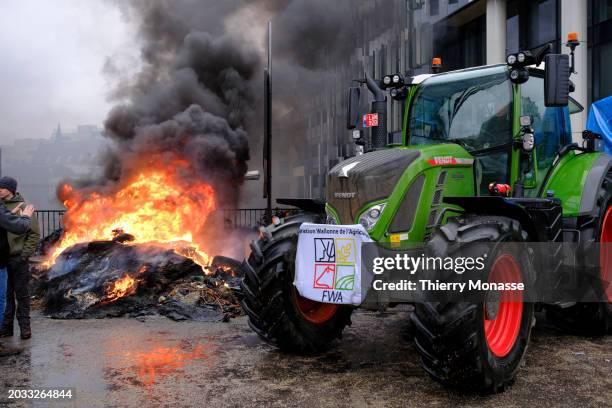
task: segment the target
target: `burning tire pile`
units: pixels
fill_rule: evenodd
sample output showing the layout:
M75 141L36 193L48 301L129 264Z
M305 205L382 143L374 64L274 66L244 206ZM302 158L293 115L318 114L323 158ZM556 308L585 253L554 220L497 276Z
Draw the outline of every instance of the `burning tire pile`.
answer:
M174 320L225 321L240 314L238 283L239 279L238 268L227 259L219 257L203 268L191 259L180 254L176 251L152 244L133 245L114 241L95 241L75 245L63 251L47 272L47 280L41 289L45 314L54 318L72 319L114 317L126 315L136 317L154 314L164 315Z

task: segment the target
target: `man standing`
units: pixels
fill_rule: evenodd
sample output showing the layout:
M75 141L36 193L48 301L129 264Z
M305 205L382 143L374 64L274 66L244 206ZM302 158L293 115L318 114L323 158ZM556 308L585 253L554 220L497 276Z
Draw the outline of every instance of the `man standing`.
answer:
M6 292L7 272L6 268L10 257L10 250L7 235L7 231L16 234L24 234L29 228L32 216L35 210L32 205L27 205L20 210L21 214L17 215L13 213L0 203L0 312L4 312L6 300ZM1 345L0 343L0 357L18 353L22 350Z
M30 278L29 263L29 257L33 255L37 247L40 237L39 226L35 214L30 219L29 229L23 234L7 234L10 251L10 257L7 269L8 274L6 300L6 306L4 314L2 327L0 331L0 337L11 337L13 333L13 322L16 315L20 329L21 339L31 339L30 314L30 303L29 282ZM18 215L26 204L24 199L17 191L17 181L10 177L0 177L0 197L7 209Z

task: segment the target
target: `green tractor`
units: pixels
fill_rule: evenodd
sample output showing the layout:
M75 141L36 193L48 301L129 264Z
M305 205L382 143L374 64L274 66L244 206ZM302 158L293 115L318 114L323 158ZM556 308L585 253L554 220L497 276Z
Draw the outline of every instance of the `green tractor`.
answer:
M251 243L251 254L244 262L243 305L251 328L262 338L287 352L314 353L328 348L350 322L353 306L314 302L301 296L293 286L298 232L301 223L363 225L374 242L387 245L423 243L436 254L464 253L479 242L575 242L581 247L612 241L612 156L596 151L592 135L581 146L572 142L570 113L583 109L570 98L572 64L568 55L551 54L547 49L510 55L504 64L404 78L398 74L385 76L378 81L368 77L362 81L373 95L372 111L384 125L387 95L405 106L402 135L391 141L384 126L373 127L368 143L354 130L356 141L365 146L365 152L342 162L328 172L325 203L308 200L284 200L305 210L303 214L278 220L260 230L260 238ZM411 317L415 344L424 368L433 378L448 386L487 392L500 392L513 382L524 354L535 322L534 308L545 307L548 315L571 328L595 334L608 333L612 326L612 291L607 288L612 278L612 255L601 256L597 289L609 302L539 304L498 299L493 307L487 302L418 302ZM510 282L534 283L538 278L529 251L500 250L489 257L485 274ZM359 87L349 88L348 127L354 129L359 119ZM586 262L578 252L576 263Z

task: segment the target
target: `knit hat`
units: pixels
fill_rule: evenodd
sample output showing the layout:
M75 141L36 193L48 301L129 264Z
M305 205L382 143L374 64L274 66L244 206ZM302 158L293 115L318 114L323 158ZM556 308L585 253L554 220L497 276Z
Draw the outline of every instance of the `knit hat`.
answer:
M5 176L6 177L0 177L0 188L3 188L9 190L13 194L15 194L17 189L17 182L14 178Z

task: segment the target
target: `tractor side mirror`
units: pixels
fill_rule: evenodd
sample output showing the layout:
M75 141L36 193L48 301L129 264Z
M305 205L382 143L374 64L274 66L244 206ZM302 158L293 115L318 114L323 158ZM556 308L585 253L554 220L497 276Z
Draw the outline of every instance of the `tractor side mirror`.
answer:
M347 116L347 129L355 129L358 124L360 120L360 93L361 91L359 87L350 87L348 90Z
M545 103L545 107L562 107L567 106L569 102L570 80L570 75L569 56L564 54L549 54L544 57L545 65L545 81L544 79Z

